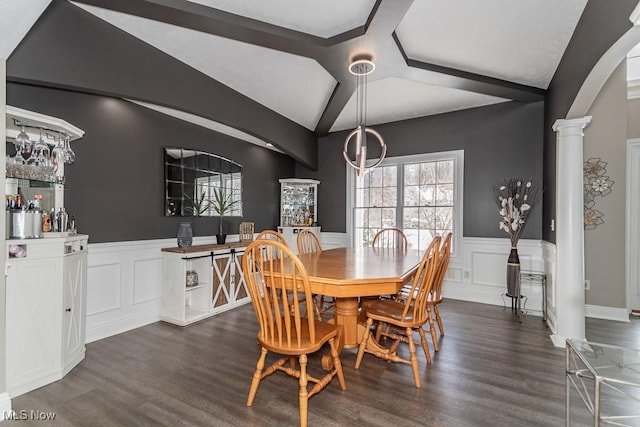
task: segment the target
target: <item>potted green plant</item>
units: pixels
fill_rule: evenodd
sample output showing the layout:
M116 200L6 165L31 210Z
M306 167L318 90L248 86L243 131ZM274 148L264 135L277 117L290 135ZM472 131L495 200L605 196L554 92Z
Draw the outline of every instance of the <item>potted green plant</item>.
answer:
M225 189L223 188L215 188L213 192L213 199L211 202L211 206L218 216L220 216L219 232L216 236L217 242L219 244L224 244L226 240L226 235L223 231L223 217L228 214L239 201L240 200L233 200L233 194Z

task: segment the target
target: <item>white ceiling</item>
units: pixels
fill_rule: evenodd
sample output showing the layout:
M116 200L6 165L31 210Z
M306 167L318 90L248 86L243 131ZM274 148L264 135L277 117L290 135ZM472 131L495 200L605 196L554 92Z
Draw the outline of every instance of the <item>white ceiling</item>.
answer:
M409 59L450 68L546 90L583 10L587 0L414 0L395 30L401 48ZM338 82L331 73L313 59L140 17L78 3L74 4L125 31L310 130L314 130ZM197 8L212 8L323 38L335 36L366 24L375 0L243 0L189 0ZM430 84L402 75L372 74L368 80L368 124L376 124L509 101L500 97ZM0 54L8 55L48 4L50 0L0 0ZM331 127L332 131L348 129L355 125L354 97L346 104ZM395 69L406 66L398 52L386 57L374 57L381 70L394 69L386 66L385 61L393 61Z
M21 1L11 0L0 0L0 58L7 59L11 53L31 28L34 23L46 8L51 0L26 0Z
M187 0L192 2L238 15L243 16L300 32L326 38L337 35L364 24L375 1L369 0L324 0L320 1L264 0Z
M331 93L336 82L316 61L298 56L248 44L177 26L82 4L76 4L94 15L114 25L224 84L287 117L310 130L314 128ZM304 93L304 103L296 98Z
M373 81L367 84L367 92L368 102L366 123L372 125L424 116L504 102L509 101L501 98L466 91L432 85L393 77ZM356 128L356 94L354 93L330 130L334 131Z
M475 0L417 0L411 6L397 30L401 44L410 58L464 70L520 84L546 89L550 82L586 4L587 0Z

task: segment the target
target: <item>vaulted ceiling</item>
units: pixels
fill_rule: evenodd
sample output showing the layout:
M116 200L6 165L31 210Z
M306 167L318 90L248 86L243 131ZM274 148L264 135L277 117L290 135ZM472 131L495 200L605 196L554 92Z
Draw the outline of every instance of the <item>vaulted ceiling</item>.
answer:
M510 101L529 102L541 101L588 0L345 0L78 0L73 4L139 39L317 135L353 128L355 124L355 78L346 69L353 58L363 54L370 55L377 66L368 81L367 123L372 125ZM0 54L10 52L48 4L47 0L23 2L0 0L3 13L0 19ZM163 112L202 122L206 120L164 106ZM261 144L260 135L254 134L252 142Z

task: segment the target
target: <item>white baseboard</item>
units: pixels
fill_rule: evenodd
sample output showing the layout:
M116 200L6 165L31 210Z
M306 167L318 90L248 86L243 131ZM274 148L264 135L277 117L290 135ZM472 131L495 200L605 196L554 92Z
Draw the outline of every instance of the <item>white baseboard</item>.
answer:
M618 321L623 322L630 322L629 316L629 312L624 308L620 308L592 305L587 304L585 307L585 311L586 317L608 320Z
M550 338L555 347L561 348L565 348L566 346L566 338L555 334L551 334L553 335L550 335Z
M11 401L9 394L5 392L6 393L0 393L0 409L2 416L0 416L0 421L6 420L10 415L12 410Z
M86 333L86 343L92 342L131 330L140 327L159 321L160 321L160 314L159 310L155 310L143 313L139 313L131 316L122 317L116 320L101 324L91 328L88 327Z

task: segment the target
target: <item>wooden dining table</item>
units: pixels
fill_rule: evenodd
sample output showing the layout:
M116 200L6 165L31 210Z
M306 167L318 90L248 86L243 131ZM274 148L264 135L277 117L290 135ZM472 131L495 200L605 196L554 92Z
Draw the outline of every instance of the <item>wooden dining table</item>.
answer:
M354 247L342 247L298 256L307 270L311 291L315 294L333 297L335 301L335 323L343 327L339 345L340 349L357 347L362 333L358 333L359 297L387 295L394 294L414 276L422 257L423 251L388 248Z

